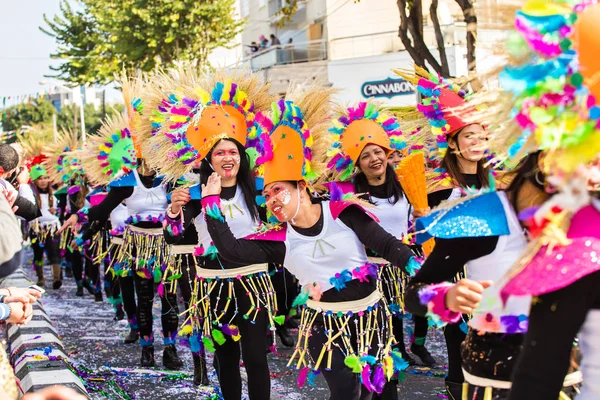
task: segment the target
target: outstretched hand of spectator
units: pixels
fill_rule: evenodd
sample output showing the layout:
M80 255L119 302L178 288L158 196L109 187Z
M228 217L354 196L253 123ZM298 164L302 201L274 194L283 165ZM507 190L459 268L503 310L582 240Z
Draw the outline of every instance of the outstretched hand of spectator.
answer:
M38 392L32 393L27 393L21 400L86 400L86 397L69 388L61 386L53 386L44 389Z

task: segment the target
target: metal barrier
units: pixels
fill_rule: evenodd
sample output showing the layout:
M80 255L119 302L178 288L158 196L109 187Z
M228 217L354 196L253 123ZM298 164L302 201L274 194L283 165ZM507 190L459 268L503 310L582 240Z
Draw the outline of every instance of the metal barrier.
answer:
M21 327L8 324L7 334L8 342L7 352L23 393L38 391L48 386L61 385L69 387L86 396L88 394L80 378L72 371L67 354L50 319L41 304L38 300L33 306L33 319L26 325ZM0 288L13 287L27 287L33 283L27 277L21 268L0 282Z

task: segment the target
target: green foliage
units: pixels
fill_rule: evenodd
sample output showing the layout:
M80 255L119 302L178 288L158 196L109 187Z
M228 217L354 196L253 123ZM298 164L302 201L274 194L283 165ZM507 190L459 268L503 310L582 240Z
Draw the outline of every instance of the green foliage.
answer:
M244 21L234 19L234 0L77 0L81 10L75 12L65 0L61 0L62 16L56 16L51 20L45 16L47 27L39 29L56 39L59 49L50 57L66 61L55 70L59 73L55 77L74 83L106 83L114 80L114 74L124 68L129 71L151 71L157 67L171 67L178 61L191 61L200 67L206 65L208 56L215 48L227 46L241 30Z
M41 98L36 101L16 105L3 110L4 117L2 121L3 129L7 131L18 130L25 126L34 126L38 130L48 134L51 136L53 131L52 120L52 115L57 112L50 101ZM57 127L60 131L61 128L79 131L81 125L79 108L76 108L77 118L77 129L74 129L74 108L72 105L62 106L61 112L57 114ZM84 112L86 131L89 134L95 134L101 126L103 116L101 108L97 109L91 104L87 103L85 107ZM106 106L106 114L121 113L125 110L123 104L117 104L110 107Z

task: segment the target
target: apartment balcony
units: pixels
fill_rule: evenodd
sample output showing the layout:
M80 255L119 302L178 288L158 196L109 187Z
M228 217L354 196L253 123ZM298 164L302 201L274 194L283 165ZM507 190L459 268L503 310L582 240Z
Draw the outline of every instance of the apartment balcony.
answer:
M277 66L306 63L316 61L327 60L327 42L324 40L315 40L306 42L298 43L284 44L270 47L246 57L242 62L248 65L252 71L256 71Z

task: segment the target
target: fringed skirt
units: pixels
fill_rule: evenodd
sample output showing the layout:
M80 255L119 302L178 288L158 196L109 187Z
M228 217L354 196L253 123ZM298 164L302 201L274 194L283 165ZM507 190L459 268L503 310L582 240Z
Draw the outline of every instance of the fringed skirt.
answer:
M395 316L399 316L405 312L405 308L404 297L405 289L410 279L410 277L399 268L394 266L382 258L370 257L368 262L379 265L378 287L385 299L390 313Z
M334 362L334 357L344 357L343 364L355 373L360 374L363 385L370 391L380 393L386 383L397 373L409 366L399 353L392 350L392 346L396 343L391 327L391 314L379 290L375 290L368 297L355 301L333 302L321 302L308 300L301 312L298 340L288 366L300 370L299 383L308 376L316 374L323 368L327 371L332 370L332 365L341 363ZM318 344L315 351L314 343L310 344L311 338L317 330L324 332L322 344ZM318 327L322 323L322 328Z
M30 235L31 243L38 243L43 246L43 245L49 237L54 237L60 226L58 222L55 223L43 224L36 221L29 225L30 231Z
M257 316L262 312L266 313L268 329L272 331L276 330L275 324L283 324L286 316L277 316L277 300L276 293L271 282L267 264L258 264L229 269L207 269L201 267L201 257L193 257L196 276L192 283L192 292L189 309L182 313L188 315L181 328L180 334L190 336L190 346L193 352L201 340L204 348L209 351L214 351L215 343L222 346L228 336L237 342L240 338L239 330L235 322L238 317L252 324L256 323ZM240 296L247 297L241 301ZM274 345L275 335L272 335ZM247 305L242 308L240 304Z
M162 228L152 228L148 229L127 225L122 238L123 242L116 253L115 257L111 262L110 269L115 275L123 277L129 276L132 273L136 273L141 277L147 279L153 279L157 283L161 282L169 256L169 247L164 239Z

